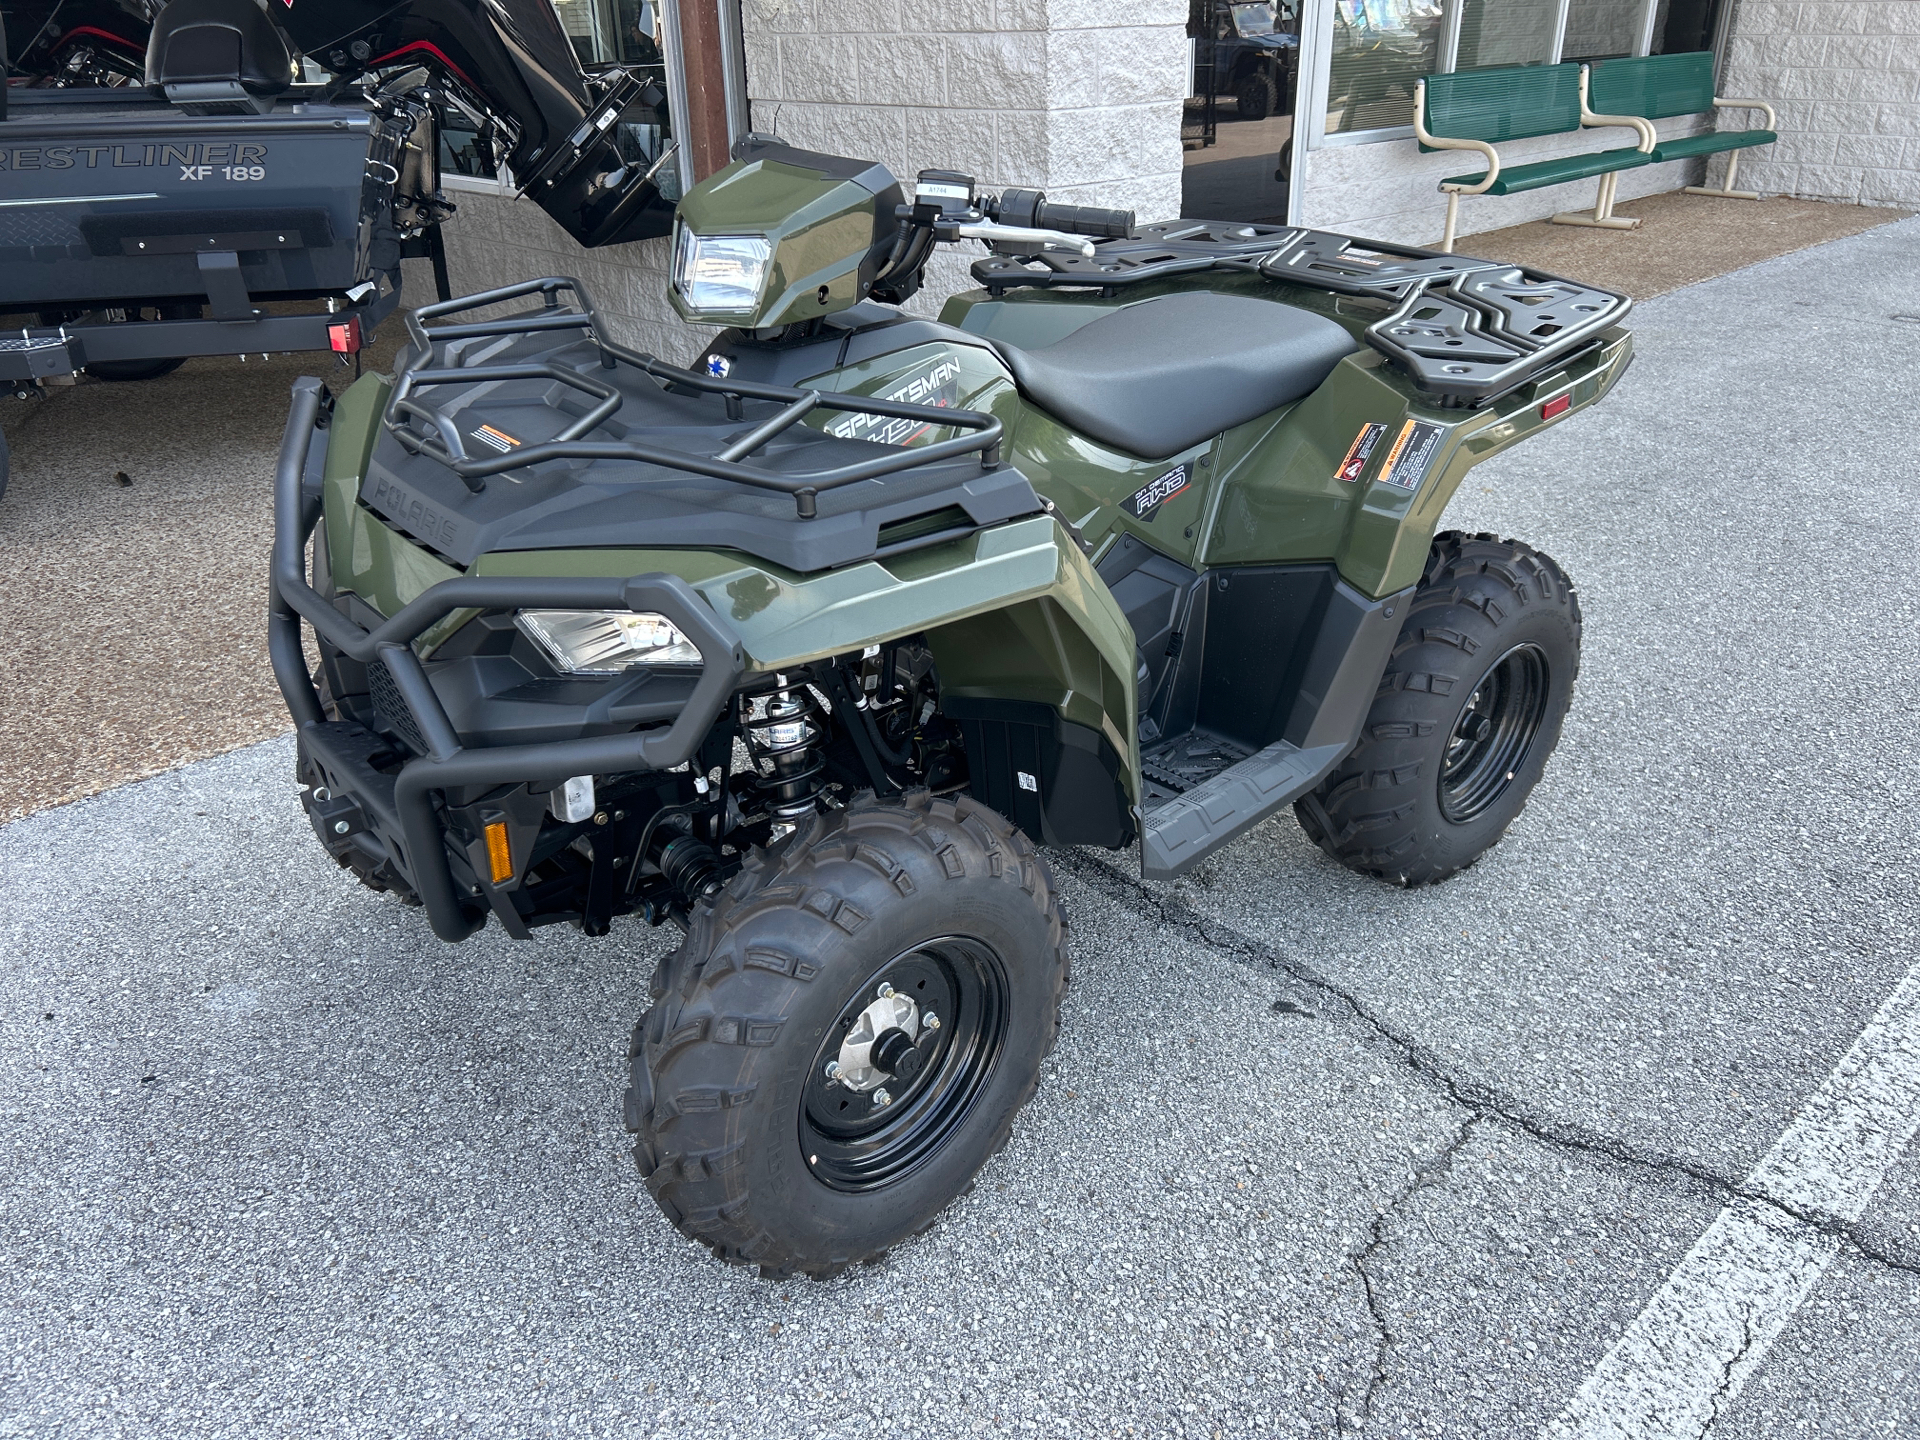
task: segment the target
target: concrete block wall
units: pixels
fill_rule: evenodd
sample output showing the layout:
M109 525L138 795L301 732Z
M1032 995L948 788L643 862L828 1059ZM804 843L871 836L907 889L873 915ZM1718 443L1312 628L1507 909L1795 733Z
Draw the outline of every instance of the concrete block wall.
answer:
M1186 86L1186 0L1148 0L1118 8L1098 0L953 0L931 7L890 0L744 0L743 15L754 125L800 147L877 159L907 182L923 167L956 169L972 174L985 190L1037 186L1057 201L1133 207L1143 221L1177 216L1181 197L1180 113ZM966 266L985 252L971 244L938 254L912 310L933 314L947 294L972 286Z
M1720 87L1723 94L1768 100L1775 108L1780 139L1773 145L1743 154L1738 175L1741 189L1863 204L1920 208L1920 0L1741 0L1734 11ZM1729 113L1728 124L1762 123L1738 111ZM1715 161L1716 179L1725 162Z

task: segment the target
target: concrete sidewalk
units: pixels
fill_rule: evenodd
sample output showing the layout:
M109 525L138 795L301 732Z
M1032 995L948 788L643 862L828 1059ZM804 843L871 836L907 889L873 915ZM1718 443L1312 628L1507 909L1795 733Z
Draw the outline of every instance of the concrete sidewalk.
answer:
M1602 407L1475 471L1446 523L1521 536L1556 556L1580 584L1588 647L1563 746L1513 833L1475 869L1432 891L1389 891L1327 863L1284 816L1174 886L1140 886L1121 855L1055 854L1074 925L1075 973L1060 1046L1010 1146L927 1236L833 1283L774 1285L717 1265L659 1218L633 1172L618 1115L626 1034L670 935L625 920L600 942L569 931L443 947L417 912L356 889L304 831L282 738L0 828L0 1436L1044 1435L1533 1437L1555 1421L1863 1033L1920 955L1920 750L1915 750L1920 476L1905 429L1920 359L1920 220L1901 222L1695 286L1637 309L1638 362ZM1723 1386L1707 1420L1714 1437L1911 1435L1920 1423L1920 1157L1902 1141L1857 1220L1781 1220L1824 1248L1808 1292L1738 1356L1686 1335ZM1678 1415L1697 1400L1677 1371L1654 1398Z

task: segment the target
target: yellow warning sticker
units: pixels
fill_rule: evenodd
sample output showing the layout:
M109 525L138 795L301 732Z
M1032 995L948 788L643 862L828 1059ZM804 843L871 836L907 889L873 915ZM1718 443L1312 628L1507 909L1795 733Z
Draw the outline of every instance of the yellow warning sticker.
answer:
M1384 464L1379 478L1382 482L1411 491L1417 490L1433 460L1445 431L1443 426L1408 419L1398 434Z

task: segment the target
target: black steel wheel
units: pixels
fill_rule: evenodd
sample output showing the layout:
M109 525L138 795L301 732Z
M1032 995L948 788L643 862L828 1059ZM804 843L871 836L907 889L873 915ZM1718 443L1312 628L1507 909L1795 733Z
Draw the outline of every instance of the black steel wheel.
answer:
M844 811L812 818L772 851L755 855L711 906L696 912L687 940L655 973L652 1006L634 1030L626 1116L640 1169L667 1219L722 1258L775 1276L798 1272L824 1278L925 1230L1003 1145L1053 1043L1066 979L1065 932L1050 873L1028 839L1003 817L966 797L935 799L921 790L889 803L865 796Z
M1273 78L1267 73L1256 71L1241 78L1235 89L1238 117L1244 120L1264 120L1271 115L1276 97Z
M984 1091L1006 1043L1011 996L1005 963L989 944L969 937L944 936L897 956L856 988L817 1052L800 1108L800 1140L819 1182L847 1191L876 1189L902 1179L943 1145L963 1125ZM875 1062L856 1084L842 1060L864 1042ZM874 1025L874 1012L891 1009L893 1024Z
M1406 887L1438 882L1471 865L1500 839L1524 805L1557 743L1578 670L1581 616L1573 585L1551 558L1517 541L1448 532L1436 537L1422 579L1407 599L1400 633L1356 748L1317 789L1296 803L1296 815L1310 838L1328 855L1356 871Z
M1551 689L1550 667L1542 647L1529 643L1515 646L1492 664L1472 691L1450 733L1438 780L1440 810L1445 819L1456 825L1471 822L1491 807L1516 779L1546 717Z

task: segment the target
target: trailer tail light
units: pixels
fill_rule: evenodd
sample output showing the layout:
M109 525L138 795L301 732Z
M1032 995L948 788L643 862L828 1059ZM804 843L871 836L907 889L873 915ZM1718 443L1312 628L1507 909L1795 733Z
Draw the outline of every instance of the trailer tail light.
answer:
M514 875L506 824L504 820L489 822L484 827L492 882L495 886L507 883Z
M337 353L350 354L359 352L363 345L360 316L354 315L343 321L330 323L327 328L331 350Z
M1571 394L1563 394L1546 402L1540 409L1540 415L1543 420L1551 420L1567 411L1571 405Z

